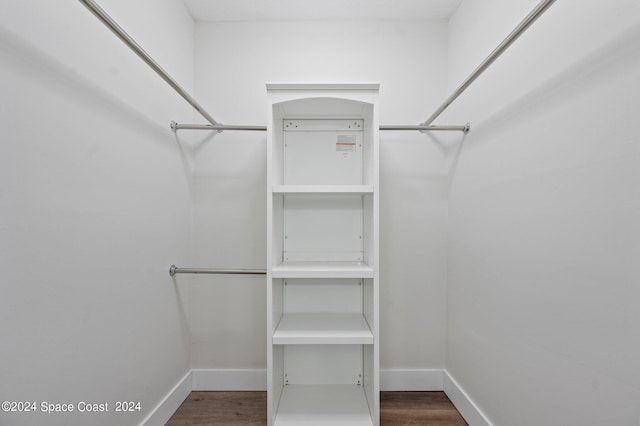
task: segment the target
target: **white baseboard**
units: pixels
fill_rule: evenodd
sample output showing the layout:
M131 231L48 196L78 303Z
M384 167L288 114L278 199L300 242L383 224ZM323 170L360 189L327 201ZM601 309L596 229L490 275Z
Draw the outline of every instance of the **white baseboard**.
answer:
M470 426L492 426L492 424L485 415L448 372L444 369L444 391L445 393Z
M192 391L266 391L267 387L267 373L265 369L237 369L233 370L219 369L192 369Z
M191 391L265 391L267 383L267 373L265 369L237 369L233 370L205 369L193 369L176 385L140 425L145 426L164 425L187 397ZM493 426L487 418L447 371L442 369L387 369L380 371L380 386L382 391L444 391L448 397L470 426Z
M190 370L157 405L146 418L142 421L141 426L164 426L167 422L188 396L192 389L192 373Z
M443 391L443 369L386 369L380 371L380 387L381 391Z

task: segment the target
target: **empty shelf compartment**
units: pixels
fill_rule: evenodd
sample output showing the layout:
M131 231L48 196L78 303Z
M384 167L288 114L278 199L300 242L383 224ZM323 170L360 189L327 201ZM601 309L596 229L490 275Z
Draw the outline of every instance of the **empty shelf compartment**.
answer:
M274 426L316 426L320 425L333 426L372 426L373 424L363 387L355 385L289 385L284 388L275 420Z

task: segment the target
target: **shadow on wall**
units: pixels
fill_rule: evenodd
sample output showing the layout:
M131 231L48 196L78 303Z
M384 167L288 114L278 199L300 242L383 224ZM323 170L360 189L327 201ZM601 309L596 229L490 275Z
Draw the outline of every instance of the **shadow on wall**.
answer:
M618 74L627 72L629 65L640 57L640 24L631 27L615 38L596 49L572 65L553 76L543 84L525 94L514 102L505 106L475 125L473 130L482 132L486 129L498 130L504 127L507 122L512 121L516 117L528 115L531 110L543 108L547 105L561 105L563 99L570 99L584 91L584 87L588 87L587 83L594 80L597 75L607 74L607 80L614 79Z
M184 307L188 305L188 300L183 299L176 277L172 275L171 279L173 284L176 300L176 307L180 321L180 328L183 347L190 348L192 340L191 337L191 330L189 317ZM190 276L183 285L187 285L193 283Z
M630 28L565 69L560 71L549 79L543 84L531 90L511 103L495 111L482 121L472 121L471 135L483 135L472 139L474 143L481 140L491 140L488 134L499 132L508 127L509 122L516 121L518 117L530 116L534 110L543 110L549 106L561 105L565 99L572 99L583 93L589 82L596 81L609 81L621 74L627 73L634 61L638 61L640 57L640 25L635 25ZM448 193L451 191L467 134L458 141L452 138L444 143L439 139L430 137L438 146L447 145L441 150L450 156ZM602 79L596 79L602 75L607 75ZM462 98L457 102L465 102Z
M461 156L462 148L467 137L468 133L451 132L444 135L435 134L430 132L425 132L430 142L439 149L439 150L447 160L448 164L446 171L447 184L446 187L446 194L450 193L460 156ZM471 127L471 131L473 131L473 124Z
M449 148L452 152L448 169L447 176L447 194L451 194L453 183L454 180L464 144L467 138L468 134L463 134L459 141L450 141Z
M177 145L182 163L184 176L192 198L194 194L193 183L193 151L210 140L212 135L208 136L194 148L188 148L190 139L179 137L177 133L172 135L169 125L161 126L149 117L111 94L106 90L44 52L38 49L18 36L0 27L0 61L4 67L13 67L20 75L27 76L31 80L40 84L38 89L44 91L54 91L62 94L64 98L70 98L74 102L81 105L90 105L95 114L115 118L114 125L125 127L133 134L147 135L146 140L154 141L166 149L174 149L174 144ZM66 127L79 125L70 116L66 121L60 122L58 131L64 132Z
M170 141L170 131L168 126L161 126L128 104L115 97L73 69L61 63L54 58L30 44L18 36L0 27L0 56L3 67L11 67L17 70L20 75L27 76L41 84L40 90L63 92L65 97L72 96L75 103L91 105L92 110L111 117L117 117L117 123L121 126L126 126L137 133L144 132L157 142ZM68 122L60 123L61 127L76 125L70 116Z

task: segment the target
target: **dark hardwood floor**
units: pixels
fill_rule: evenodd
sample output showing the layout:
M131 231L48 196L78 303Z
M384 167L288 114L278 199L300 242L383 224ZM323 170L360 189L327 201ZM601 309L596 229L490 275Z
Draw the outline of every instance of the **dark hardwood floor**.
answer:
M381 392L380 422L382 426L403 425L466 426L467 424L448 398L444 392Z
M266 425L266 392L192 392L165 426L224 425ZM438 426L466 426L467 424L443 392L381 392L381 426L403 425Z

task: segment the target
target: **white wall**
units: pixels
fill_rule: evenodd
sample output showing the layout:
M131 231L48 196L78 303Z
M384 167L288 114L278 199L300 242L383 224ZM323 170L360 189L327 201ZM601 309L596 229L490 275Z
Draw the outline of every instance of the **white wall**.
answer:
M380 106L382 124L418 124L444 98L446 75L446 22L248 22L198 23L196 27L196 96L221 122L229 124L267 124L266 82L345 81L376 81L381 83ZM381 368L439 368L444 365L446 272L446 183L445 153L432 136L402 133L382 133L381 159ZM266 253L266 135L226 131L213 137L198 133L202 142L196 154L195 179L196 209L196 265L214 267L265 268ZM198 277L191 294L192 306L193 368L240 368L261 369L266 367L265 286L264 277L209 277Z
M23 425L138 425L189 369L189 341L186 294L167 274L170 263L188 264L192 218L190 172L184 144L168 130L169 120L192 121L192 110L78 2L53 2L42 0L19 2L2 0L0 18L0 120L2 131L0 154L0 400L43 403L108 403L110 412L97 414L0 413L0 424ZM193 22L180 1L106 1L99 2L132 36L187 87L193 86ZM115 401L140 401L141 412L115 414Z
M640 221L640 141L635 124L640 107L640 2L629 0L592 1L569 0L559 1L457 101L448 117L452 121L472 121L472 132L465 138L458 156L452 157L451 170L447 360L447 370L496 425L639 425L640 403ZM449 24L449 87L454 88L538 2L534 0L486 0L464 2Z

